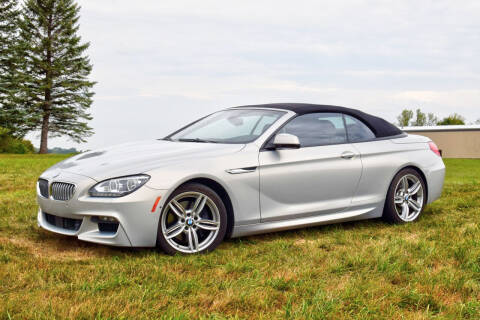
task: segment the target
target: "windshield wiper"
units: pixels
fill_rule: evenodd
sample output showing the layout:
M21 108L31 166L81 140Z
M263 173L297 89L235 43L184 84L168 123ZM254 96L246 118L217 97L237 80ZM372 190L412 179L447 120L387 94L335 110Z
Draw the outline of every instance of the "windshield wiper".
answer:
M176 141L185 142L190 142L207 143L219 143L216 141L203 139L197 138L181 138Z

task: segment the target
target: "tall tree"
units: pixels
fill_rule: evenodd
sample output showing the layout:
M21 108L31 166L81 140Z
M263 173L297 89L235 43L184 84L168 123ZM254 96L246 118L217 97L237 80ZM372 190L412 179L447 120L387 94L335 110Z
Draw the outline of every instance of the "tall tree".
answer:
M87 125L87 121L92 119L88 111L94 94L91 90L95 83L88 80L92 67L86 53L89 43L81 43L81 39L78 34L79 26L79 15L80 7L72 0L26 0L22 14L22 20L20 24L22 48L25 56L25 62L22 74L23 90L26 96L26 104L32 117L30 124L30 129L35 130L41 129L41 141L39 153L46 153L48 146L48 137L66 135L76 142L82 142L93 133L92 129Z
M429 126L435 126L437 125L439 121L437 117L438 116L436 116L432 113L428 113L427 117L427 121L426 125Z
M453 114L443 119L439 122L438 121L438 125L465 125L465 118L462 116L456 113Z
M404 127L409 125L411 120L413 117L413 111L406 109L405 108L397 118L398 122L398 123L400 127Z
M21 93L19 89L20 84L19 71L24 56L19 52L18 27L20 13L18 9L18 0L0 0L0 127L6 128L10 135L17 137L23 137L27 130L27 114L21 100Z
M427 118L425 114L419 109L417 109L416 112L416 118L414 122L411 124L414 126L425 126L427 122Z

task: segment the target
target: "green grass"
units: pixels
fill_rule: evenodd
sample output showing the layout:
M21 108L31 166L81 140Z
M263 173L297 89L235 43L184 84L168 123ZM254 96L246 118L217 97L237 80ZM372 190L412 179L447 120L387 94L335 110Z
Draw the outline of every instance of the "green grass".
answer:
M103 319L162 318L188 319L193 318L216 319L228 318L269 319L340 319L392 318L398 319L449 318L480 319L480 160L446 160L447 174L443 197L429 206L417 223L405 225L390 225L378 220L339 224L225 241L211 254L191 256L167 256L153 249L119 249L86 243L40 230L36 225L35 180L42 171L65 157L52 155L28 155L24 156L0 155L0 319L94 318Z

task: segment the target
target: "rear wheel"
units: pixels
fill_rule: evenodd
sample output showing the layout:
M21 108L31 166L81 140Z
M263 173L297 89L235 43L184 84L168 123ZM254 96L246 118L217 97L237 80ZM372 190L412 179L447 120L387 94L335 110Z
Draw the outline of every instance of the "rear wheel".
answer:
M422 212L426 202L426 192L425 183L421 175L416 170L409 168L400 171L394 178L389 188L385 205L383 216L386 220L392 223L403 223L416 221Z
M189 183L178 188L169 198L161 213L158 230L157 241L158 245L168 254L174 254L178 252L190 254L200 252L211 251L220 244L226 234L227 218L226 209L220 197L209 187L196 183Z

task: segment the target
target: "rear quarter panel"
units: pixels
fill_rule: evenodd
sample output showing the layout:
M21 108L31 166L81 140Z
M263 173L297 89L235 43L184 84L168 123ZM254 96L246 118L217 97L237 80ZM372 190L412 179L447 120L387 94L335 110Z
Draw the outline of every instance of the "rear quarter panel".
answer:
M373 141L353 144L361 154L363 170L357 191L352 201L352 207L373 204L379 206L383 206L390 184L396 174L402 169L406 167L412 166L420 169L426 179L428 192L428 202L431 202L440 196L443 184L444 168L443 161L429 149L428 142L424 137L411 139L407 137L398 139Z

